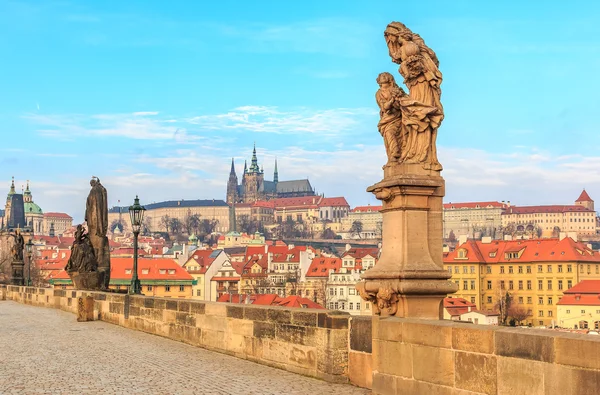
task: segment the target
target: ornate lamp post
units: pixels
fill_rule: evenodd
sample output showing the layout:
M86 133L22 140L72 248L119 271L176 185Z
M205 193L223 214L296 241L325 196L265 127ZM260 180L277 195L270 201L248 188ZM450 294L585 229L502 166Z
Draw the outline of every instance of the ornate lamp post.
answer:
M29 241L25 244L27 255L28 253L28 271L27 286L31 286L32 285L31 274L31 264L33 253L33 248L34 244L30 238Z
M141 227L144 214L146 209L139 204L139 199L137 194L133 205L129 207L129 212L130 214L132 227L134 235L133 254L133 269L131 285L129 291L130 294L141 294L141 285L140 281L138 277L137 269L138 257L138 238Z

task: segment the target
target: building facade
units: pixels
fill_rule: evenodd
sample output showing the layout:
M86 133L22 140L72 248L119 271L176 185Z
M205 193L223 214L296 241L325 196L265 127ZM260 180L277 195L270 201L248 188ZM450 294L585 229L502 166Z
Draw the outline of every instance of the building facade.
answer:
M50 212L44 214L43 223L43 230L42 234L48 236L59 236L61 235L73 227L73 218L69 215L65 213Z
M269 200L274 198L308 196L313 196L315 193L308 179L295 180L289 181L279 181L279 177L276 160L275 163L273 181L266 181L264 175L264 168L259 168L256 152L256 148L254 147L250 166L248 169L245 162L241 184L238 184L238 178L235 169L235 164L233 158L227 185L227 192L226 197L227 203L253 203L260 200Z
M574 232L579 239L587 236L596 235L597 229L596 213L594 207L594 202L584 189L574 205L553 205L531 206L513 206L506 209L502 215L502 223L505 233L520 235L525 235L531 237L558 237L561 232Z
M383 219L381 211L382 206L373 206L369 205L367 206L360 206L356 207L349 212L347 217L342 219L342 228L344 232L349 232L354 222L358 222L362 224L362 231L359 238L368 239L372 239L381 238Z
M600 330L600 280L583 280L564 292L564 296L560 300L557 305L557 323L561 328Z
M600 279L600 253L592 250L589 246L568 237L543 239L502 241L485 238L480 241L468 240L444 257L444 266L460 289L452 297L463 298L476 305L478 310L497 310L498 302L509 293L515 306L519 306L529 314L523 323L535 326L551 326L557 324L557 304L565 291L584 279Z
M447 203L443 205L443 233L446 240L452 233L457 239L461 236L466 236L472 238L490 237L495 238L502 225L502 214L509 205L503 202L490 201L490 202Z

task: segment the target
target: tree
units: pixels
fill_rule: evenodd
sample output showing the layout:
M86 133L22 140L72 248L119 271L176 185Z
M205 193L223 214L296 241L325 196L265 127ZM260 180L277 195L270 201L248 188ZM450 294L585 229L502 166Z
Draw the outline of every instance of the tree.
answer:
M508 310L508 316L515 320L518 325L520 325L522 321L523 321L529 317L530 315L527 309L523 306L519 304L512 304Z
M329 282L327 277L316 282L315 293L314 291L313 301L321 305L326 308L328 308L328 303L329 297L328 288Z
M148 235L150 234L150 230L152 218L147 216L143 218L141 229L141 234L144 235Z
M116 219L112 221L109 227L110 233L114 233L117 228L118 228L120 232L123 232L124 228L122 221Z
M188 212L185 217L184 220L183 227L184 227L187 234L190 235L193 233L196 233L200 226L200 222L201 222L199 214L192 214L188 209Z
M377 238L381 238L382 237L383 229L383 222L381 221L379 221L376 223L375 234Z
M499 312L500 316L499 315L500 324L505 325L509 316L509 310L512 304L512 295L507 291L505 289L504 291L500 285L498 288L499 289L497 301L495 306L497 311Z
M456 242L457 240L456 236L453 230L450 230L450 232L448 236L448 241L452 243Z
M166 233L169 233L169 231L171 228L171 219L169 215L164 215L164 216L160 218L160 222L159 223L160 227L165 229Z
M361 238L361 234L363 231L363 224L362 222L357 220L353 222L351 227L350 230L351 235L356 236L358 236L358 238Z
M170 224L171 232L175 234L180 234L183 228L183 225L181 221L177 218L171 218L170 220Z
M324 229L321 235L321 239L335 239L336 234L330 229L332 228L328 228Z

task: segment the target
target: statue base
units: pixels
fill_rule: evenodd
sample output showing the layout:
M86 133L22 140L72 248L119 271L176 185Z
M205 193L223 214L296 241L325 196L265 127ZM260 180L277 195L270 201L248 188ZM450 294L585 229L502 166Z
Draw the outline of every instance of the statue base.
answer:
M104 286L106 273L105 271L98 271L94 272L67 272L73 283L74 288L80 290L104 290L108 289Z
M24 260L13 260L11 264L11 274L12 272L11 281L11 285L23 286L27 284L25 284L24 267Z
M362 298L372 303L374 314L385 316L411 317L429 319L441 319L443 315L443 298L457 290L456 285L448 280L452 276L443 269L442 232L443 215L442 211L445 183L438 171L425 169L419 164L395 164L384 167L384 180L366 189L383 202L382 250L377 265L363 273L361 282L357 286Z

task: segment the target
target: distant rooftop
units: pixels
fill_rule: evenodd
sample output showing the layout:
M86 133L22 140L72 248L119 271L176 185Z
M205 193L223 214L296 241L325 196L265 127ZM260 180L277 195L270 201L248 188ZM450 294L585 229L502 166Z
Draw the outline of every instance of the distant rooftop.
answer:
M149 204L145 204L144 207L148 210L164 208L189 207L187 208L196 207L228 207L227 203L224 200L208 199L206 200L185 200L167 201ZM111 213L118 213L120 212L125 213L129 211L129 206L122 206L124 207L115 206L108 211Z

